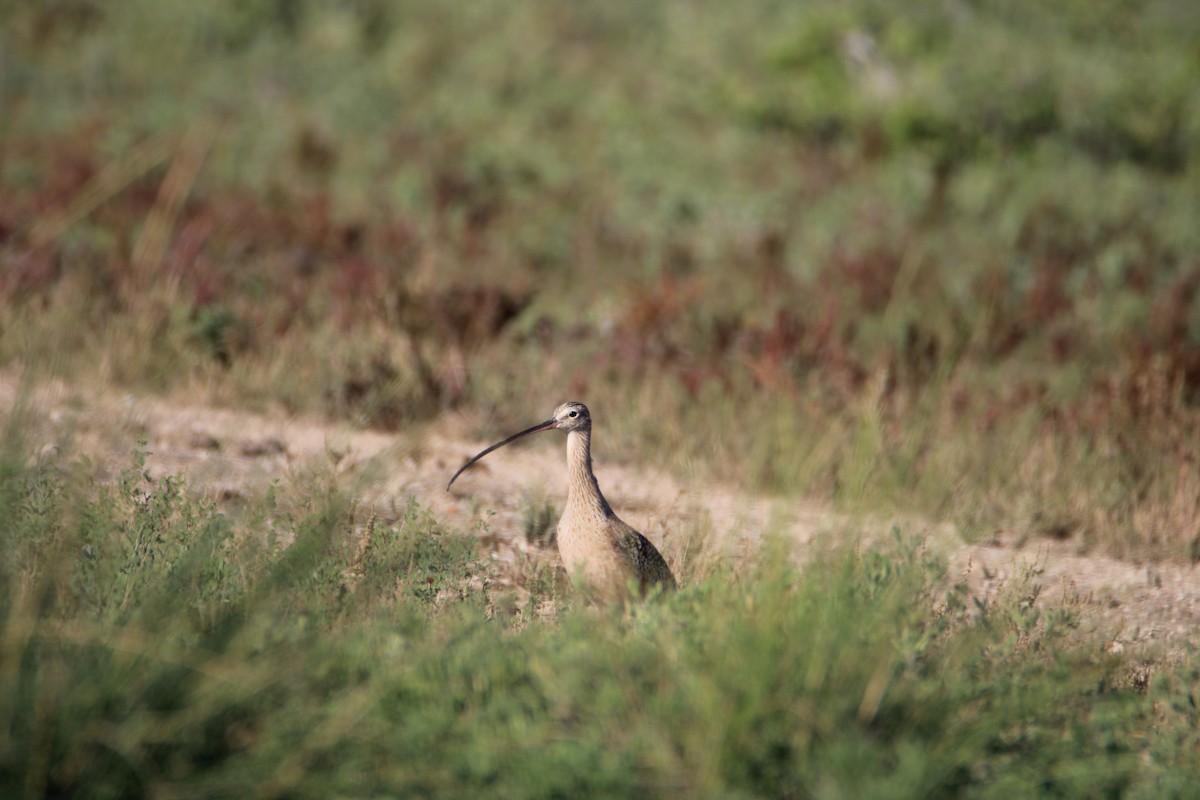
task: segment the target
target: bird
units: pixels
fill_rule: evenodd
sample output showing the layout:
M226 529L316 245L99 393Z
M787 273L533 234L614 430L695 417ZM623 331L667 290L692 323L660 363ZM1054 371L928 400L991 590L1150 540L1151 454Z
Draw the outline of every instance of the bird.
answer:
M486 455L516 440L537 432L559 430L567 432L567 461L568 495L565 509L558 523L557 542L562 561L573 582L598 600L607 602L630 599L631 594L642 598L659 586L663 592L676 589L676 580L660 552L646 537L619 518L605 498L594 475L590 450L592 422L588 407L581 402L569 401L558 406L550 419L507 437L483 450L463 464L447 483L447 491L464 471Z

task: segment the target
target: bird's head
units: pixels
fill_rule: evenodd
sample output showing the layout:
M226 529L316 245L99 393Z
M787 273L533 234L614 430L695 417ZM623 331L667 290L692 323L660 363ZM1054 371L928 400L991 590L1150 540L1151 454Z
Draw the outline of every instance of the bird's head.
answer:
M554 429L569 431L589 430L591 425L590 412L585 404L575 401L568 401L558 406L553 413Z
M518 439L533 433L549 430L563 430L569 432L590 431L591 422L588 408L582 402L568 401L558 406L550 419L512 435L488 447L469 460L456 472L447 485L447 490L464 470L489 453Z

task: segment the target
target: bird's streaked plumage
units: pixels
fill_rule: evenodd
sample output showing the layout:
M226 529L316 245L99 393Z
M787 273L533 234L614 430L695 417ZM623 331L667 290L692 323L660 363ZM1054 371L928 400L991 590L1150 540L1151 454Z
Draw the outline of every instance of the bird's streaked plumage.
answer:
M652 543L616 515L601 492L593 471L590 452L591 420L588 408L580 402L566 402L556 408L552 418L506 438L490 446L465 463L449 481L447 490L465 469L489 453L526 435L547 430L567 431L567 459L568 493L567 504L558 525L557 535L558 547L565 567L572 578L581 581L587 590L607 600L625 598L630 587L639 594L644 594L656 586L674 590L676 582L666 562Z

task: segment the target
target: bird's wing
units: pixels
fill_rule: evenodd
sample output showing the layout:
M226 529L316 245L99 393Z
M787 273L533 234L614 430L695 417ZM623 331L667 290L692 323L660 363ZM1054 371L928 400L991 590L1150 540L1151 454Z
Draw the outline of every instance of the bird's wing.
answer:
M642 534L621 521L622 532L613 538L613 545L627 565L630 570L637 578L643 591L657 584L661 584L666 589L676 589L676 582L674 577L658 549Z

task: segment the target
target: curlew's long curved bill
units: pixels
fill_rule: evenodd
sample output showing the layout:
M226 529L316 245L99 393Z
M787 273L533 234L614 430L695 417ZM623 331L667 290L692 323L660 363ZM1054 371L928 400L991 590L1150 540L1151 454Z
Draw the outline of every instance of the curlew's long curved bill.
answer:
M486 455L497 449L529 434L552 429L558 421L552 418L506 438L488 447L467 461L452 477L446 487L447 491L462 472Z

